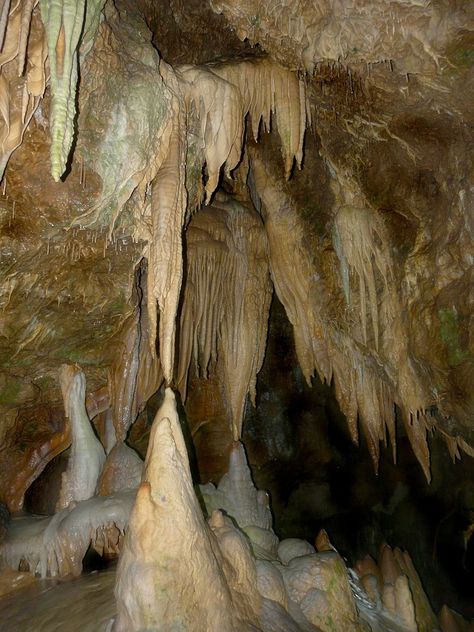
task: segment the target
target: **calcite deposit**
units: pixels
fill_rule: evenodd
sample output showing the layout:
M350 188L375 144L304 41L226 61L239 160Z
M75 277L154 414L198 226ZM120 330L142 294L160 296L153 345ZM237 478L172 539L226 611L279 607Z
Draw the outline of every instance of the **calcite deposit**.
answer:
M474 302L473 185L474 4L456 0L7 0L0 7L0 558L11 570L49 576L77 575L100 556L103 564L118 556L116 630L308 630L462 629L472 617L474 502Z

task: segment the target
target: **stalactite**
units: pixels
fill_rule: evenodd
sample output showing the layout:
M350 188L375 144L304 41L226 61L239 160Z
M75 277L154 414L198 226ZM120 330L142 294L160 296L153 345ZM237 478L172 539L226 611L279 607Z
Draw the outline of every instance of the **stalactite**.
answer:
M38 17L32 15L35 3L29 0L18 2L9 10L9 2L3 3L3 13L6 17L3 46L0 53L0 175L2 177L11 154L21 145L24 133L44 93L46 81L45 63L47 55L47 49L42 26ZM26 60L27 72L23 77Z
M118 131L114 121L108 133L111 139L105 159L108 169L99 171L104 183L102 194L91 210L75 221L82 225L101 220L102 213L112 227L127 200L137 191L142 201L135 203L136 235L147 241L144 253L148 261L148 310L150 351L154 354L156 330L158 325L157 306L159 311L159 352L164 378L167 384L173 383L175 364L176 318L183 274L182 251L182 230L197 203L195 197L201 186L192 187L191 178L202 179L202 167L206 165L208 176L205 188L207 202L217 186L220 170L224 165L227 175L241 159L245 119L250 110L256 135L261 117L269 126L271 114L275 114L283 144L288 176L295 158L300 164L302 157L302 146L306 117L306 98L303 84L295 74L268 60L242 62L241 70L246 82L240 83L238 67L226 70L226 65L193 67L184 65L175 70L158 59L161 83L159 104L156 129L150 130L158 142L146 138L144 150L129 156L128 147L121 140L127 125L134 125L137 108L127 101L126 122ZM105 46L113 58L121 54L114 49L119 45L106 29L101 29L98 36L100 47ZM241 416L243 393L230 392L235 420ZM227 373L231 375L240 370L228 358ZM186 185L193 192L188 209ZM147 205L147 191L151 184L151 205ZM115 157L124 155L125 146L128 152L125 159L117 162ZM244 362L252 364L252 354L247 354ZM147 155L148 164L142 165L143 155ZM185 165L191 154L193 165ZM98 70L94 66L90 71L93 77ZM244 390L254 390L250 383ZM116 28L111 20L112 32ZM151 146L154 153L148 156ZM93 89L92 99L97 98Z
M413 449L429 481L429 451L426 434L430 425L425 413L428 401L419 376L414 368L408 349L408 330L403 318L402 304L394 276L395 269L385 228L379 216L371 208L344 205L339 208L334 221L334 246L340 262L342 282L348 306L358 313L362 331L362 342L376 353L384 364L388 364L392 375L387 382L391 383L391 396L400 408L406 431ZM375 445L377 433L381 438L377 416L372 416L369 411L374 409L370 400L378 390L368 384L368 388L361 392L362 397L358 409L366 408L368 414L363 417L372 419L367 428L367 434L372 437L368 445ZM339 188L340 195L354 195L355 184L344 180L344 186ZM351 299L351 279L356 276L359 289L358 302ZM372 337L368 332L368 319L369 313L372 327ZM393 424L388 423L389 432L394 439ZM388 407L380 404L375 410L384 411Z
M150 349L149 337L150 331L148 321L145 273L142 264L136 274L136 280L134 292L136 296L136 303L133 312L125 322L121 339L121 349L109 374L109 391L113 410L112 415L117 441L124 441L130 428L145 405L147 401L160 386L162 379L160 360Z
M310 384L315 369L318 370L321 380L329 382L333 373L328 351L328 347L318 314L313 307L313 293L322 293L314 286L315 278L311 272L312 266L311 259L304 247L302 225L298 223L296 213L290 213L288 207L289 201L282 188L270 175L264 164L253 151L251 155L252 172L258 197L261 201L265 228L269 244L269 255L271 274L277 295L284 306L294 331L296 352L306 381Z
M242 147L245 115L241 96L237 87L228 82L221 79L205 67L186 66L178 68L188 108L196 108L199 122L201 143L208 173L208 177L205 188L207 204L210 200L211 196L217 186L221 167L225 164L227 174L239 163Z
M303 81L293 72L265 57L233 62L226 62L197 67L181 66L178 70L188 107L196 109L200 125L200 137L208 174L205 190L207 203L217 185L220 170L224 163L227 176L236 167L241 158L246 115L250 114L251 128L254 139L258 139L261 121L266 131L270 131L272 114L275 118L281 140L286 176L290 176L294 160L300 168L303 155L303 143L306 126L306 95Z
M335 219L335 244L341 267L341 273L344 283L344 290L348 304L351 305L351 298L349 278L349 269L354 271L357 275L359 287L359 304L364 344L367 344L368 337L367 328L367 317L370 312L375 348L379 347L379 321L376 286L376 270L378 270L386 287L391 272L390 267L391 261L387 256L385 233L376 213L370 213L365 209L346 206L339 209ZM383 247L378 247L376 243L381 243Z
M202 375L206 376L210 365L223 372L225 389L231 412L234 437L240 436L245 400L248 392L254 402L256 376L262 365L266 345L268 312L272 293L268 270L266 241L260 219L254 212L242 205L220 195L213 206L196 214L187 230L186 237L188 264L181 317L180 342L180 360L178 370L178 385L184 397L189 367L193 364Z
M182 242L182 234L186 212L185 166L186 146L184 112L179 98L180 90L173 73L169 72L167 76L168 86L174 88L174 97L171 104L172 112L172 127L168 152L153 182L151 207L152 219L152 239L147 248L148 268L148 314L150 326L150 346L154 351L155 335L157 325L156 302L160 310L159 329L160 357L164 378L168 385L172 382L174 369L175 353L176 320L183 273Z
M393 278L393 265L387 244L384 228L369 210L342 205L335 221L334 241L341 266L342 289L359 317L354 321L336 326L328 308L330 302L329 289L322 280L313 281L312 263L303 241L303 227L283 183L278 183L255 150L250 154L256 194L260 198L269 244L271 272L277 294L294 328L295 347L302 370L309 383L316 368L322 380L333 381L340 406L346 416L351 437L357 444L359 420L376 470L378 465L380 443L385 443L388 432L395 458L395 402L400 407L405 427L414 451L429 481L429 452L426 435L429 424L425 412L427 405L422 386L409 356L406 328L401 317L401 305ZM355 271L359 286L359 300L354 302L351 292L351 268ZM372 336L368 331L368 313L371 321Z
M19 42L18 49L19 47L18 64L18 74L20 77L23 73L25 66L29 33L30 33L32 14L35 7L38 3L38 0L25 0L22 7Z
M261 122L265 131L270 131L272 114L274 116L281 143L286 177L289 178L295 160L299 169L302 163L304 137L307 124L307 115L306 98L304 82L292 71L268 58L256 58L256 59L209 65L212 71L239 88L244 107L244 116L249 112L253 137L257 142Z
M49 53L50 77L52 96L51 121L51 174L57 182L65 170L73 140L77 83L78 79L78 58L81 39L93 38L94 34L90 29L94 30L98 27L97 12L104 6L104 0L63 0L40 0L41 14L46 33Z

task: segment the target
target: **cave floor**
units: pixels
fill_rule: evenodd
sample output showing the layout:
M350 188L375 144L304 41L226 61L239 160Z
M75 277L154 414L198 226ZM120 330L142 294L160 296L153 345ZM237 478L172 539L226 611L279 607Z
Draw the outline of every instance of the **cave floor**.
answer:
M37 579L30 585L0 598L0 613L1 629L10 632L53 632L57 630L72 632L100 632L108 630L108 623L115 614L115 602L113 594L115 579L115 567L105 570L91 572L70 580Z
M54 632L58 631L77 632L109 632L110 623L116 612L114 590L116 567L112 565L109 569L82 574L79 578L60 580L52 578L42 579L33 579L31 584L16 589L0 598L0 613L1 629L10 632ZM394 622L386 617L379 611L367 607L357 594L354 594L361 618L369 624L373 632L407 632Z

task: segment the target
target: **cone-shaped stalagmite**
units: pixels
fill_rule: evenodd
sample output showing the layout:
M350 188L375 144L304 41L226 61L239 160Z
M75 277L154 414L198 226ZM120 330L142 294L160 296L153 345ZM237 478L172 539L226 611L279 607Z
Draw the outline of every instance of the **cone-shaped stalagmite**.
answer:
M186 449L181 431L173 392L168 388L162 405L156 416L151 435L145 466L144 480L139 489L137 500L132 515L117 573L116 593L118 614L115 624L115 632L130 632L147 629L204 631L211 630L230 631L251 629L240 618L238 605L234 604L223 570L225 562L217 541L205 521L193 488Z

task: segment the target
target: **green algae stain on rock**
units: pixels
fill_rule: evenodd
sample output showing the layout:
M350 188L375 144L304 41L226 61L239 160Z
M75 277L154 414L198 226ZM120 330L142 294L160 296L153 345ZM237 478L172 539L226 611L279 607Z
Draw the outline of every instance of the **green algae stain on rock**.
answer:
M438 310L438 315L440 322L440 336L447 350L448 357L448 361L451 366L455 366L469 359L474 359L472 354L462 348L460 337L460 318L454 309L443 308Z

